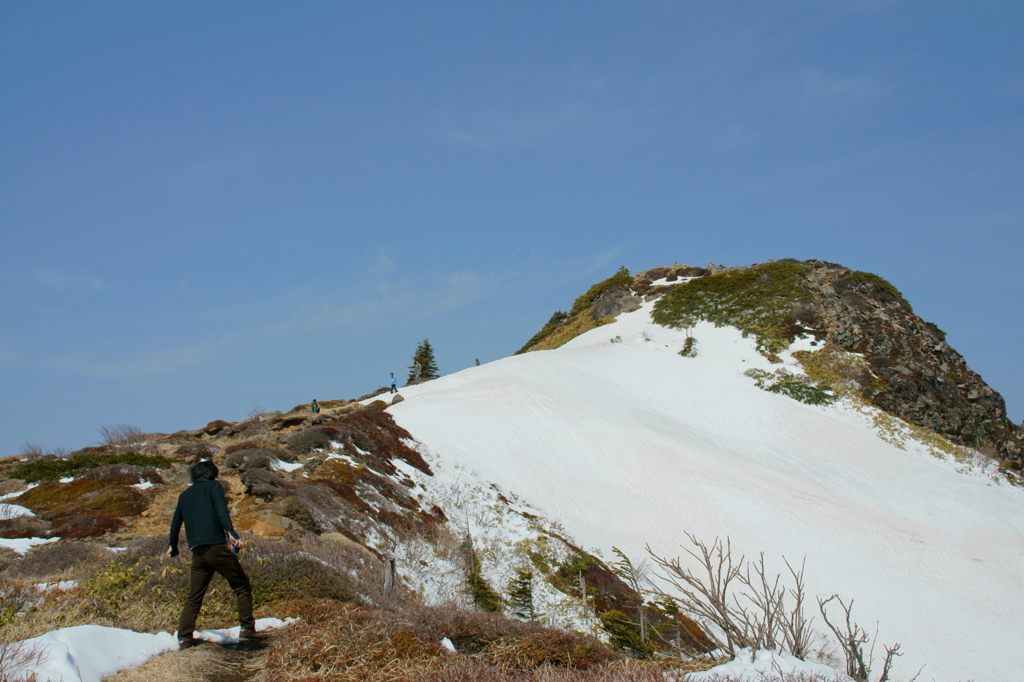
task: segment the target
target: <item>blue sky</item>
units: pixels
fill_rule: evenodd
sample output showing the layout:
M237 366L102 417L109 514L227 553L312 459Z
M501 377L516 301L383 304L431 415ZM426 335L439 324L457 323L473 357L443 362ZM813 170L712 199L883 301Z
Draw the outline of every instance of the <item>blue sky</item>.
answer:
M354 398L385 384L389 372L403 373L419 340L431 338L442 374L509 355L586 288L624 265L634 271L673 263L741 265L786 257L823 259L878 273L893 282L1006 400L1013 420L1024 419L1024 360L1021 353L1024 225L1024 6L1017 2L807 1L783 2L2 3L0 12L0 455L15 454L25 442L74 449L97 442L100 425L122 423L165 432L244 418L250 408L285 409L312 399Z

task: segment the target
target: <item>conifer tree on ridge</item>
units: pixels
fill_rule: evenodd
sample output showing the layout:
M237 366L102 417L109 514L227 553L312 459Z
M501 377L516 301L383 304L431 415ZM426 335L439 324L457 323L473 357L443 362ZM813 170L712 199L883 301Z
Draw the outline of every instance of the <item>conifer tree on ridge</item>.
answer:
M422 381L438 378L440 375L434 357L434 353L431 345L428 339L424 339L417 347L413 357L413 365L409 367L410 372L408 379L408 384L413 384L416 380L416 362L420 364L419 380Z

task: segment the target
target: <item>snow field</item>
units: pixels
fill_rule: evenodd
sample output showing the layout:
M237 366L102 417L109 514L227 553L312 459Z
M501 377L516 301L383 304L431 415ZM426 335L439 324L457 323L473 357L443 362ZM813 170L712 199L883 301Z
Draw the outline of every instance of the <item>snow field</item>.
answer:
M681 556L687 530L706 542L728 535L735 553L753 556L764 550L770 570L784 572L783 556L796 565L805 557L810 616L817 612L813 596L855 598L854 617L873 634L878 621L880 643L903 642L903 653L893 675L906 680L927 665L919 680L995 682L1008 679L1024 666L1024 624L1019 605L1024 602L1024 491L948 460L940 460L912 443L901 449L883 440L860 411L844 401L828 407L809 406L759 389L742 372L750 367L775 370L737 330L699 323L692 332L699 341L697 358L679 357L685 334L649 322L651 303L611 324L590 331L558 349L515 356L402 390L405 401L387 409L445 467L461 467L520 496L559 523L586 548L597 547L608 557L613 545L640 559L647 545L662 556Z

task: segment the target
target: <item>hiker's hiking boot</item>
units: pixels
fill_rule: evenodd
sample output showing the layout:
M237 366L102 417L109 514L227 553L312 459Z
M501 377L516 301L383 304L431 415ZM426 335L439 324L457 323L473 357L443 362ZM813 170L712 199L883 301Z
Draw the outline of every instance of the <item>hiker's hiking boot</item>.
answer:
M257 632L254 630L241 630L239 636L239 641L244 642L257 642L265 640L268 636L264 633Z
M178 644L179 650L183 650L197 646L203 643L203 640L190 636L188 637L179 639Z

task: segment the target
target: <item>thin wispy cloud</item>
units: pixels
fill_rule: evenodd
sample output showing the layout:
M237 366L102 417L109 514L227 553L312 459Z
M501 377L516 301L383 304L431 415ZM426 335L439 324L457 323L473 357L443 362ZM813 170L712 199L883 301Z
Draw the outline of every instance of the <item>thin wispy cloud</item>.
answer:
M548 74L543 84L524 98L505 98L488 106L466 107L461 106L435 110L430 125L434 137L453 144L484 150L533 147L560 143L569 140L599 136L603 139L617 135L635 126L642 118L644 96L638 89L644 86L620 73L569 69L562 72Z
M40 286L51 291L61 293L77 291L83 291L102 292L111 289L110 285L98 277L87 275L78 275L52 269L39 269L34 272L34 280Z
M879 100L896 87L877 76L868 74L852 74L846 75L830 73L817 69L807 68L794 79L797 92L797 110L804 114L813 114L825 108L843 108Z

